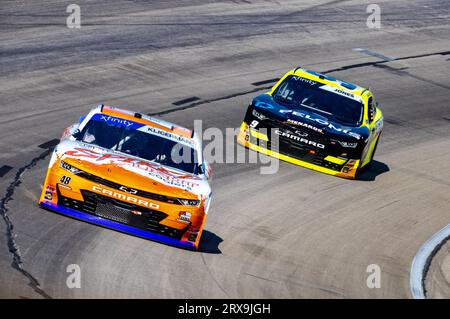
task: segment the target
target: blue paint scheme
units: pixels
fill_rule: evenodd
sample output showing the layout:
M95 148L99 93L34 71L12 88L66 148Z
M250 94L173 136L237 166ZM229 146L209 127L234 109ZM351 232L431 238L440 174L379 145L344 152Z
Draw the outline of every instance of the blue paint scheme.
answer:
M346 82L342 82L341 80L340 85L350 90L354 90L358 87L356 85Z
M71 217L94 224L129 234L151 240L187 249L194 250L196 249L193 243L179 240L175 239L155 233L135 228L130 226L106 219L86 213L75 210L69 208L44 201L39 204L42 207L62 214Z
M366 126L360 127L352 127L343 125L305 108L292 110L287 106L275 102L271 95L267 93L254 97L252 104L255 109L265 115L283 122L289 119L300 121L311 125L321 129L330 137L334 136L347 141L353 140L354 139L344 132L349 131L357 134L361 136L361 140L364 140L368 138L370 134L369 130ZM297 116L295 111L303 114L307 116ZM330 128L326 123L330 123L334 128ZM337 131L335 128L342 130L342 132Z

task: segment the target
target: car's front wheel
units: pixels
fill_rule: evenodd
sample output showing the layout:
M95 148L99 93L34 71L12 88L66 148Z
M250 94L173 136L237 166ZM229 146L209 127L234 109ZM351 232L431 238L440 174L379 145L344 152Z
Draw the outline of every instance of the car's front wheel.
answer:
M370 155L370 161L365 165L362 167L357 168L356 177L357 179L359 175L368 170L372 166L374 155L377 149L378 143L380 139L381 133L377 138L375 144L375 145ZM363 159L362 157L360 162L362 163Z

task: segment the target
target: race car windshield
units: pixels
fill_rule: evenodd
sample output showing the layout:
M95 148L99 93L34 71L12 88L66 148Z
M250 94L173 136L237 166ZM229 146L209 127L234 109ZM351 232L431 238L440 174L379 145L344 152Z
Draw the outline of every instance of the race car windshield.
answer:
M197 174L198 170L197 153L194 148L161 136L137 130L133 125L124 125L117 122L110 122L97 120L93 117L76 137L80 141L134 156L151 161L193 174ZM142 127L145 125L135 124ZM128 123L135 123L128 121Z
M290 75L282 83L276 90L273 95L274 100L290 108L297 109L302 109L315 112L332 120L335 120L347 126L358 126L362 123L363 108L363 104L351 98L332 92L326 90L327 86L321 83Z

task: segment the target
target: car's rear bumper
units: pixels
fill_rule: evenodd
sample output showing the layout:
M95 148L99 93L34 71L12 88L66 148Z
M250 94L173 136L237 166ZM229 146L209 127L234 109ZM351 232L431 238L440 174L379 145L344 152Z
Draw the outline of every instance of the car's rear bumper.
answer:
M266 148L260 145L255 144L249 141L256 139L250 138L249 126L243 121L237 138L237 142L241 145L250 149L269 156L300 166L320 172L327 174L349 179L355 179L357 170L361 161L353 159L350 166L344 165L341 170L335 170L325 167L318 165L284 154ZM338 160L330 155L331 160ZM253 134L253 137L258 136L255 134Z
M45 201L41 201L39 204L42 208L57 212L67 216L111 229L139 237L182 248L192 250L197 250L197 247L194 242L185 241L172 238L156 233L140 229L124 224L100 217L87 213L81 212L71 208Z

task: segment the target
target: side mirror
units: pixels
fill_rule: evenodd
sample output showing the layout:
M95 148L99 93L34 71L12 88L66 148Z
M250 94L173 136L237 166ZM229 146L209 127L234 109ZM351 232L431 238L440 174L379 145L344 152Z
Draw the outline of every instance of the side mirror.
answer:
M372 106L374 107L369 108L369 121L372 122L373 122L374 119L376 114L376 106Z
M375 118L377 106L378 106L378 102L374 100L374 98L370 97L368 103L368 118L370 123L372 123Z
M211 168L209 164L205 161L203 163L198 166L199 175L200 174L204 174L208 180L209 179L211 178Z
M83 122L86 117L87 116L80 116L79 121L80 124Z
M71 135L77 140L81 140L82 138L82 134L80 130L78 129Z

